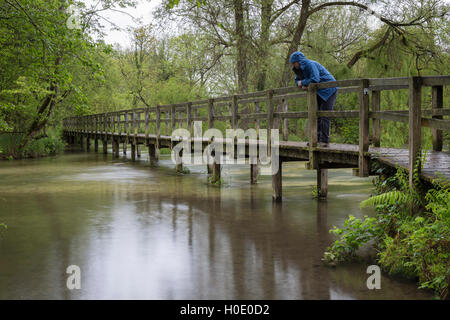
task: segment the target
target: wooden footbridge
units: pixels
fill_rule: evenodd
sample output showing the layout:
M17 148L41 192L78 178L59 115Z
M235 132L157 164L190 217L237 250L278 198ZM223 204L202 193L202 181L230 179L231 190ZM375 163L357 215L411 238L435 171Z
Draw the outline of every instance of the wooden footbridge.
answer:
M375 173L370 165L377 162L394 167L399 166L411 171L420 155L422 146L422 127L432 128L433 150L429 151L421 172L423 178L430 181L438 177L446 182L450 182L450 152L443 152L443 132L450 131L450 121L443 118L450 115L450 109L444 108L444 87L450 84L450 76L431 76L423 77L346 80L309 85L307 92L297 87L280 88L251 93L220 97L204 100L157 106L150 108L140 108L66 118L63 122L64 134L69 143L78 143L90 150L92 139L95 143L95 152L99 149L99 140L103 145L103 152L107 153L108 142L112 144L113 156L119 157L119 145L123 142L123 153L127 153L127 145L131 145L131 156L133 160L140 156L140 145L148 146L150 162L158 162L160 148L173 148L177 139L172 138L171 133L178 128L184 128L192 132L194 121L206 121L209 128L255 128L257 132L262 129L281 129L282 138L279 144L279 169L272 177L273 201L282 201L282 163L288 161L308 161L308 169L317 170L317 184L320 197L326 197L328 186L328 169L339 168L355 168L358 175L363 178ZM359 119L359 145L339 144L332 143L327 147L318 146L317 129L319 117ZM355 110L337 111L319 111L316 96L317 89L339 87L338 94L358 94L359 108ZM409 149L384 148L380 147L381 129L381 120L409 123ZM389 90L409 90L408 110L381 110L381 93ZM308 130L309 142L288 141L288 124L291 119L308 119ZM289 106L306 98L308 111L300 112L289 111ZM220 179L220 165L218 160L207 168L214 181ZM250 164L250 182L256 184L258 173L258 164ZM428 108L422 108L426 97L423 93L427 88L431 88L431 102ZM203 138L201 145L205 148L212 140ZM246 156L249 157L248 145L252 143L246 139ZM410 174L410 186L414 188L414 182ZM271 144L270 134L267 139L267 145ZM178 164L176 168L181 171L182 165Z

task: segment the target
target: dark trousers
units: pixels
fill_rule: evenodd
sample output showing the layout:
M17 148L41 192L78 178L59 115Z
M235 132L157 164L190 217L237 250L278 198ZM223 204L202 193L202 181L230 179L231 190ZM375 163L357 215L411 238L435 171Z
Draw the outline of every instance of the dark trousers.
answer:
M330 137L330 130L331 122L330 118L326 117L319 117L318 120L318 142L329 143ZM337 92L336 92L326 101L325 101L319 96L317 96L318 106L318 110L322 111L326 111L333 110L334 105L336 101L337 96Z

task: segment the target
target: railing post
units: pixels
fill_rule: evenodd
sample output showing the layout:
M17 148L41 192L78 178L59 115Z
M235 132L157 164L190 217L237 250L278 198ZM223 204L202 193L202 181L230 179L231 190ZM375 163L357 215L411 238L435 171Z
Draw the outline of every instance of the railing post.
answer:
M131 148L131 158L133 162L136 158L136 143L137 129L136 116L136 112L137 111L133 110L132 118L132 122L133 138Z
M210 128L210 129L214 127L214 99L209 99L208 102L208 128ZM213 174L215 162L211 164L210 165L211 159L208 152L207 157L207 170L208 174Z
M362 79L360 83L359 94L359 158L358 165L360 177L368 177L369 175L370 157L366 155L369 149L369 79Z
M165 128L166 136L170 135L169 134L170 117L170 113L167 107L166 109L165 116L166 114Z
M191 138L192 136L193 131L192 122L192 102L188 102L187 105L187 129L191 134Z
M103 115L104 119L104 128L103 133L104 137L103 140L107 140L107 125L108 113L106 113Z
M183 126L183 114L184 114L183 110L180 110L179 113L179 128L182 128Z
M372 143L374 147L380 147L381 133L381 121L378 119L372 119ZM381 91L372 91L372 110L373 112L377 112L381 110L380 106L381 102Z
M436 111L440 111L443 107L443 86L433 86L432 89L432 114L433 114L432 118L435 119L443 119L443 115L434 115ZM433 151L442 151L443 145L443 134L442 130L440 130L432 128L432 137Z
M118 123L118 130L119 142L120 144L120 139L122 135L122 128L121 117L121 113L118 113L117 117Z
M282 133L283 139L284 141L288 141L289 133L288 127L289 123L289 119L285 118L283 119L282 117L283 121L282 128ZM282 107L283 112L288 112L288 100L286 99L282 99Z
M258 179L259 171L258 163L251 163L250 166L250 183L252 184L256 184ZM259 138L260 140L259 134L260 122L259 118L257 118L254 123L256 132L257 134L257 141L259 144ZM256 114L260 113L260 106L259 102L255 102L255 112ZM257 155L259 151L258 145L257 146ZM257 156L256 162L258 161L258 157Z
M415 188L415 186L413 174L415 165L417 160L420 156L421 146L421 110L422 88L422 77L411 77L409 80L409 147L409 184L411 188ZM420 166L418 169L420 170Z
M141 131L139 130L141 130L141 126L142 118L141 120L142 116L142 112L138 112L137 115L137 129L138 135Z
M268 90L267 93L267 145L268 155L271 155L271 131L274 127L274 115L273 94L273 90Z
M125 140L123 146L123 154L126 155L127 153L127 146L129 142L129 114L126 110L124 117L124 122L125 136L126 134Z
M318 108L317 93L317 88L315 83L311 83L308 87L307 100L308 98L308 119L309 125L308 130L309 128L309 164L308 169L318 169L318 161L316 153L313 149L317 147L318 139L318 123L317 112Z
M150 163L153 164L157 162L159 158L159 151L160 131L160 124L161 112L160 107L158 104L156 107L156 131L155 136L156 134L155 144L148 144L149 153Z
M136 142L136 140L138 132L137 119L137 115L136 111L133 111L133 129L134 138L133 140L135 144Z
M209 99L208 102L208 128L213 128L214 126L214 99Z
M170 136L171 134L176 128L176 114L175 105L172 105L171 108L171 123L170 130L171 128Z
M233 95L232 100L232 108L231 112L232 120L232 129L237 129L238 121L238 99L237 95Z
M271 148L272 150L272 131L274 128L274 111L273 94L273 90L268 90L267 95L267 154L270 155L271 160L271 164L273 167L274 161L273 157L278 156L277 154L273 154ZM273 172L272 168L272 200L275 202L281 202L282 198L282 163L281 159L276 159L279 163L277 172Z
M146 108L145 111L145 138L148 145L149 131L149 108Z

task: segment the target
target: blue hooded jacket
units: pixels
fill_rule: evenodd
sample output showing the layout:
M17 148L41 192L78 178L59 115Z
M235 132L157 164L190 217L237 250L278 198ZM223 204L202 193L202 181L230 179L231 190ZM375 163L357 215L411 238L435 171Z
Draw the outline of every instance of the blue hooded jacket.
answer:
M297 75L295 79L295 84L298 85L298 81L302 80L302 85L307 86L312 82L313 83L336 81L329 71L319 63L315 61L306 58L303 53L297 51L292 53L290 57L290 63L299 62L301 71L304 77L303 81L298 75ZM325 102L336 92L338 88L336 87L334 88L327 88L318 90L317 93Z

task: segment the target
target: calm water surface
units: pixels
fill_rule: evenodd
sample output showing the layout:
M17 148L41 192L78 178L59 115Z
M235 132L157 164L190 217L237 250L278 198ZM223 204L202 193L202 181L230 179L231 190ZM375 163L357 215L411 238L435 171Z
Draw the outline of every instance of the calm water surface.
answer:
M366 263L327 268L321 261L324 250L334 239L327 231L335 225L341 225L349 214L360 216L374 214L372 209L359 210L359 202L367 198L372 190L371 179L352 178L350 170L330 170L328 201L319 202L311 197L311 190L315 183L315 172L305 170L302 163L283 164L283 204L271 204L271 177L261 177L257 186L249 185L249 170L247 166L225 167L222 174L225 184L222 188L207 185L204 167L191 167L190 175L177 175L168 157L161 161L158 167L150 167L144 154L140 162L133 163L127 159L113 160L109 154L68 153L59 157L0 163L0 221L8 224L8 229L0 232L0 299L430 299L432 295L417 289L415 284L382 275L381 290L367 290ZM77 264L81 269L81 290L68 291L66 267Z

